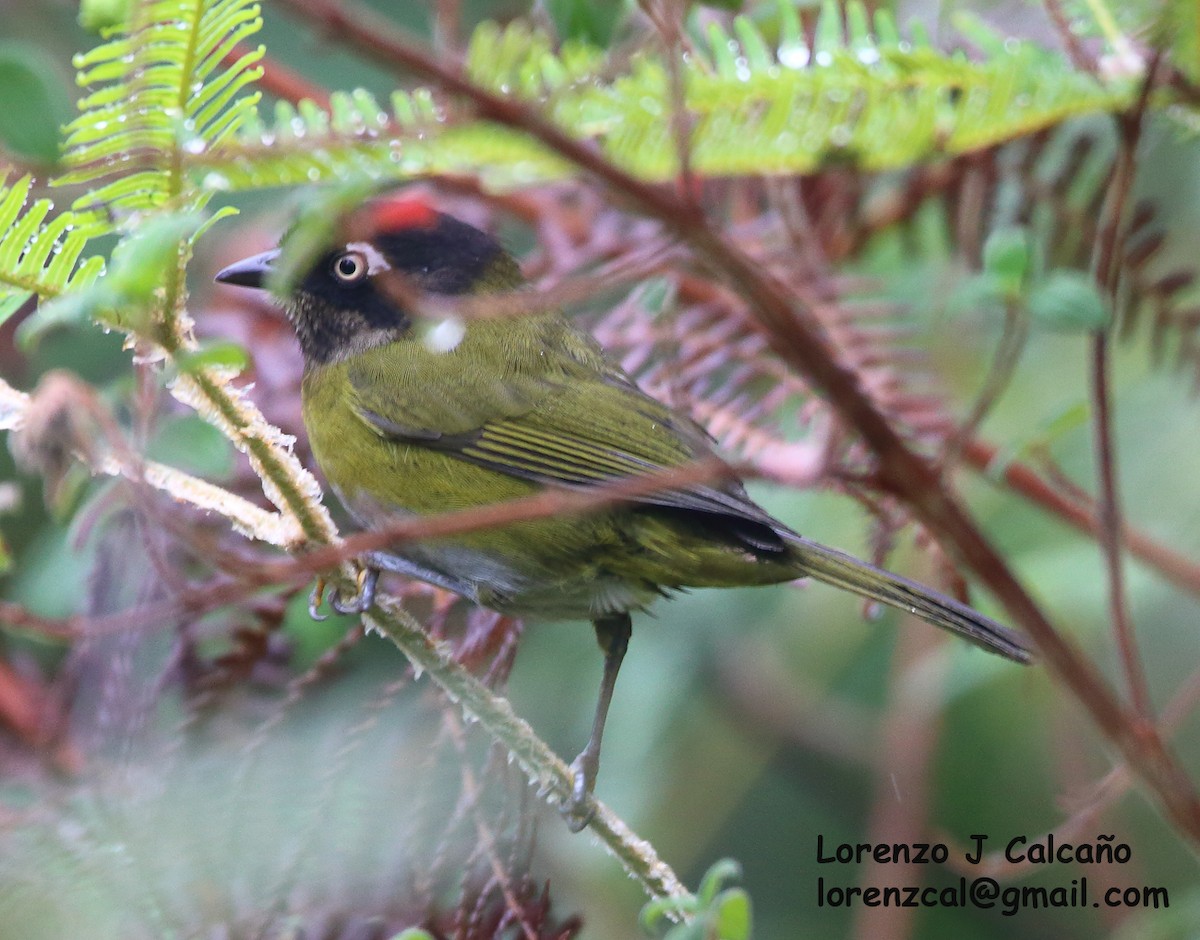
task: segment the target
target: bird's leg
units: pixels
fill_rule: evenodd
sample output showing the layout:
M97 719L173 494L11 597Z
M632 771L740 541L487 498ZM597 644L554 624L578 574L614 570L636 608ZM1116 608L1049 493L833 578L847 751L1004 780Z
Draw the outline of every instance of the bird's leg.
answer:
M631 636L631 618L627 612L599 618L593 622L597 639L605 657L604 670L591 732L587 745L572 763L573 785L570 797L562 806L562 812L572 831L579 832L590 822L595 809L588 806L598 772L602 737L616 679Z

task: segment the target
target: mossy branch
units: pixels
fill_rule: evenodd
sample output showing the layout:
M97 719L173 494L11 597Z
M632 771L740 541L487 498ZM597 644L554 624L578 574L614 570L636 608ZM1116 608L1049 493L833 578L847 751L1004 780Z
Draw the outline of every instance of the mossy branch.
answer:
M479 680L455 663L447 651L433 641L397 601L385 597L364 619L367 625L390 639L413 664L418 673L425 672L468 716L477 720L493 739L503 746L543 797L554 803L561 803L572 793L573 777L566 763L553 752L514 711L507 700L490 692ZM651 843L639 837L617 816L600 801L590 798L590 806L595 811L588 828L650 896L689 904L691 896L671 868L659 858Z

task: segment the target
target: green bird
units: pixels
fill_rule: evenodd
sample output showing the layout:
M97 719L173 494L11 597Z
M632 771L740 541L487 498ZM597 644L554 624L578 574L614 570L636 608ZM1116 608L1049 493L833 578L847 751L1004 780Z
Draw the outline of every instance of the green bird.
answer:
M412 197L377 200L364 208L369 238L336 246L314 262L282 302L298 338L303 357L303 416L314 455L334 491L358 525L370 530L400 515L427 515L482 506L556 488L583 490L713 457L713 441L697 424L641 391L595 341L556 310L513 317L470 318L429 329L380 279L399 276L427 295L486 296L515 290L524 284L518 264L493 237ZM606 661L590 739L572 765L575 785L563 811L575 829L586 825L608 707L631 632L631 613L680 588L771 584L809 576L903 610L1016 662L1031 662L1030 650L1015 633L952 598L802 537L755 504L738 481L652 493L581 517L538 519L368 554L364 559L369 576L352 610L369 607L378 570L393 571L440 586L496 611L524 617L591 620ZM217 274L217 281L261 289L280 252L272 250L231 265Z

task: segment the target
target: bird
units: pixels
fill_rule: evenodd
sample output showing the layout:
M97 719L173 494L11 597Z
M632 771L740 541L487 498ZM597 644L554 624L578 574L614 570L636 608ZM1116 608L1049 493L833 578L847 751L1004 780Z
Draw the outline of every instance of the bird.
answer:
M517 260L491 235L438 209L429 197L403 194L373 197L353 213L353 219L277 298L296 333L303 361L302 412L313 456L354 523L369 532L398 517L424 516L516 499L552 489L585 491L715 458L715 442L697 422L644 392L589 334L555 308L525 310L516 315L431 319L417 298L468 298L480 304L526 286ZM589 823L606 717L631 634L632 617L657 599L688 588L763 585L810 577L905 611L1019 664L1032 662L1031 649L1018 634L951 597L800 535L755 503L732 473L721 482L697 483L644 494L580 517L535 519L427 542L405 543L366 554L360 594L338 608L361 612L372 603L379 571L391 571L439 586L495 611L531 619L590 620L605 661L589 741L571 765L572 787L561 808L573 830ZM227 266L215 276L219 283L264 290L281 261L279 247Z

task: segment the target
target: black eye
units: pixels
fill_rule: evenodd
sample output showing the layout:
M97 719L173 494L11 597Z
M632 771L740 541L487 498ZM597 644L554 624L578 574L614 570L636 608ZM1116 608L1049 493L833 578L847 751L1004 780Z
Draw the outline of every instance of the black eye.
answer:
M349 251L337 256L332 263L332 272L335 278L345 284L357 283L367 276L368 270L367 258L359 252Z

